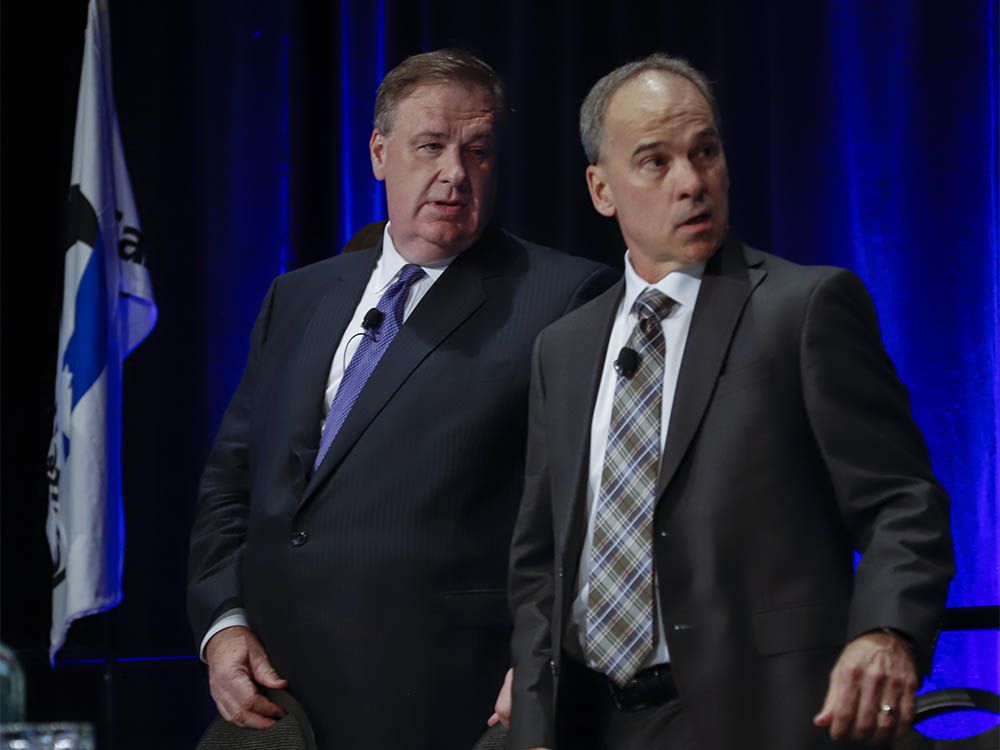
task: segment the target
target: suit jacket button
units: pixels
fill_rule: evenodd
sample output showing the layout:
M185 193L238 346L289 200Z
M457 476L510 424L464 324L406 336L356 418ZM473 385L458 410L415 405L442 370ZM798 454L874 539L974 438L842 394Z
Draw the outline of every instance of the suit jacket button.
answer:
M554 660L549 661L550 670L554 678L558 676L558 668Z
M661 538L665 538L669 536L669 530L665 529L661 529L658 533Z
M308 533L304 531L298 531L293 533L291 537L291 545L294 547L300 547L304 545L307 541L309 537Z

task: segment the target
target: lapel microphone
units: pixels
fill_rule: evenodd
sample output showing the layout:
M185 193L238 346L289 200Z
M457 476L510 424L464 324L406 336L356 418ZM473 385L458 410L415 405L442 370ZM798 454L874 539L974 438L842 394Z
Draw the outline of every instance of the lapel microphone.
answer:
M381 325L384 319L384 313L380 310L376 308L371 308L365 314L361 323L362 331L351 336L344 348L342 368L346 371L347 365L347 350L353 338L370 336L373 341L377 341L375 333Z
M377 331L384 319L384 315L382 311L376 308L371 308L365 315L361 324L362 328L367 332L372 332Z
M629 379L634 375L638 368L639 362L639 356L636 351L628 347L623 347L620 351L617 359L614 363L614 367L617 373L624 378Z

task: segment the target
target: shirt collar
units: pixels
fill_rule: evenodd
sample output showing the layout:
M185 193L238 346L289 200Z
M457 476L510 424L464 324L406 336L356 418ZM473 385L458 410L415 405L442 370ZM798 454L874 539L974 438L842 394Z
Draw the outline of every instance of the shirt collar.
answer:
M651 284L640 277L633 268L628 251L626 251L624 265L625 290L622 302L622 310L629 315L638 296L648 287L652 287L662 292L674 300L681 306L694 308L705 266L705 261L669 273L655 284Z
M390 224L387 223L383 233L382 252L375 271L378 281L378 290L383 291L397 278L402 267L408 263L398 252L389 233ZM449 258L433 264L421 266L433 282L443 273L454 258Z

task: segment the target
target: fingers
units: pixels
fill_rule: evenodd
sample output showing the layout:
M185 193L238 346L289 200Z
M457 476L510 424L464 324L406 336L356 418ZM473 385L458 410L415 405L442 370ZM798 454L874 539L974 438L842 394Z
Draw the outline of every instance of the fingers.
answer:
M832 714L832 720L830 724L830 735L832 739L837 740L846 738L851 730L857 713L860 694L856 684L857 674L856 669L847 668L841 671L837 680L837 687L833 704L831 708Z
M884 722L887 717L892 722L892 714L880 712L879 707L882 702L885 680L885 675L880 671L869 671L856 666L852 671L853 682L857 687L858 697L857 706L849 728L851 740L860 741L870 738L880 722Z
M815 726L828 726L830 737L837 741L849 736L852 741L866 741L870 744L884 745L894 736L900 736L912 721L914 712L914 696L917 684L915 666L908 645L897 635L874 631L858 637L845 648L831 674L830 685L822 709L814 718Z
M495 704L495 712L488 721L488 726L492 726L499 721L503 724L504 728L509 729L512 704L512 686L513 670L512 668L507 671Z
M259 683L267 687L279 689L287 687L287 681L282 678L270 663L263 648L254 636L253 641L248 648L250 665L254 679Z
M274 724L276 719L283 715L282 709L256 692L256 688L246 672L237 670L228 674L222 673L210 676L211 693L221 716L227 721L240 726L258 729L264 729Z
M822 709L813 719L815 726L828 726L831 738L838 740L846 737L852 726L854 717L857 712L857 706L859 695L855 682L857 675L855 668L845 663L842 655L832 671L829 685Z
M237 725L257 729L264 729L274 724L285 713L281 708L258 692L256 683L277 688L286 686L287 682L279 677L269 662L261 644L249 629L238 626L220 631L207 644L205 654L209 669L209 680L211 693L221 716L226 720Z
M879 702L875 709L875 727L869 739L869 744L885 745L892 737L898 726L900 698L901 699L899 682L888 678L880 695Z
M896 738L901 737L912 724L915 717L915 704L916 680L909 684L904 683L898 706L899 706L899 712L895 735Z
M833 718L833 707L835 703L836 697L835 683L834 674L831 674L831 678L822 708L813 718L814 725L820 727L825 727L831 725Z

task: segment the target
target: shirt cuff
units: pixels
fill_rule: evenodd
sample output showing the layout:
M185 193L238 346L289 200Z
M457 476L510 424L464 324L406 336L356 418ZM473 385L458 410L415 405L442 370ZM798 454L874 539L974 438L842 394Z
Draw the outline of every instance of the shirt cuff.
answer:
M245 610L242 608L232 608L223 613L212 625L208 630L201 642L199 650L199 655L202 662L206 662L205 655L205 650L208 643L213 636L220 631L229 627L238 626L249 627Z

